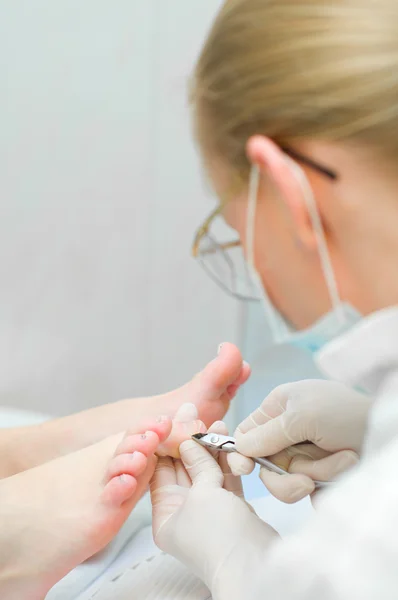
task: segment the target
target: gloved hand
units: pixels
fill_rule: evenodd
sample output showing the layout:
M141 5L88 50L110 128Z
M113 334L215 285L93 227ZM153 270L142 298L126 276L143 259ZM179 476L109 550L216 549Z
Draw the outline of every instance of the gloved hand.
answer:
M274 530L257 517L253 510L244 500L240 479L233 476L228 468L226 454L220 453L218 461L204 448L193 441L185 441L180 448L182 461L169 458L160 458L151 485L151 496L153 508L153 532L155 541L161 549L177 558L201 578L210 589L215 600L227 597L231 599L244 597L247 586L246 578L242 578L245 590L238 589L230 572L239 571L245 561L252 560L254 565L260 558L263 549L267 547L277 535ZM209 430L220 433L227 434L225 427L215 426Z
M267 488L276 498L288 503L293 503L312 493L315 488L313 480L330 481L341 473L357 463L363 442L371 402L369 398L340 383L320 380L305 380L279 386L271 392L258 409L242 422L235 433L237 453L228 455L228 461L233 473L241 475L250 473L254 467L253 461L245 457L269 457L274 463L288 471L292 475L278 475L261 467L260 477Z

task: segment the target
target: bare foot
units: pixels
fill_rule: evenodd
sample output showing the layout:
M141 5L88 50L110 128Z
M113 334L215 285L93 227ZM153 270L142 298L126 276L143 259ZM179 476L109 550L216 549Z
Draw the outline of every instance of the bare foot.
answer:
M0 478L9 476L87 446L125 429L126 422L131 424L134 431L146 430L153 419L160 414L173 417L180 407L187 402L194 404L197 408L199 418L207 425L223 418L229 407L230 402L240 386L247 380L250 374L250 367L242 361L242 357L237 347L229 343L224 343L221 348L217 357L188 383L174 391L155 397L124 400L34 426L0 431L0 456L7 457L7 461L0 462Z
M156 452L157 456L169 456L175 458L179 458L180 456L179 448L183 441L190 439L193 434L198 433L206 432L207 429L204 423L198 419L198 411L196 406L190 402L181 406L178 410L172 422L172 429L170 434L164 442L160 444Z
M212 361L190 381L180 388L162 396L158 397L158 414L163 414L167 405L172 412L171 416L186 402L194 403L198 411L198 416L208 427L216 421L221 420L228 410L231 402L241 385L245 383L250 375L250 366L243 361L240 351L234 344L224 343L220 348L218 356Z
M0 597L9 600L36 600L43 599L51 587L76 566L103 548L116 534L147 487L156 466L155 452L160 442L168 436L171 426L169 419L153 424L152 430L140 435L130 433L112 436L95 445L0 481Z

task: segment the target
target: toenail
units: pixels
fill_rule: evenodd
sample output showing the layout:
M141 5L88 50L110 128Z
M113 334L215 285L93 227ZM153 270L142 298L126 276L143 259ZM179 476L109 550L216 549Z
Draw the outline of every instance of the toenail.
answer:
M224 344L222 342L218 347L217 355L219 355L221 351Z

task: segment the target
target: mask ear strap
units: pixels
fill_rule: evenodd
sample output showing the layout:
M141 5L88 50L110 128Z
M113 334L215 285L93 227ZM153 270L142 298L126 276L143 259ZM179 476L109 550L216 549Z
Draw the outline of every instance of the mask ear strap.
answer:
M298 165L291 159L287 155L285 158L293 170L303 194L314 231L317 243L317 246L320 258L322 271L324 276L330 299L332 308L337 310L340 320L344 322L343 312L339 310L341 306L341 300L333 267L323 227L311 187L306 176Z
M254 240L255 222L258 196L260 179L260 173L258 165L253 165L250 173L249 190L247 214L247 251L248 255L247 258L250 266L255 269L254 248Z
M278 343L283 341L284 333L279 319L276 314L276 310L269 298L255 264L254 248L255 228L255 222L260 180L260 171L258 166L253 164L250 175L247 214L246 233L247 263L249 267L252 277L256 282L257 286L260 291L267 320L274 340Z

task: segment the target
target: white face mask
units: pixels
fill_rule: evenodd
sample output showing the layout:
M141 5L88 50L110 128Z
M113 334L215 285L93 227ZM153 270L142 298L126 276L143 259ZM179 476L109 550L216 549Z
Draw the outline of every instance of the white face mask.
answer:
M247 258L249 269L261 295L266 315L275 343L287 343L307 350L313 353L317 351L330 341L355 325L362 317L353 307L341 301L321 221L312 191L305 175L298 165L286 156L292 168L302 189L317 242L322 268L331 302L331 310L310 327L302 331L294 330L272 303L265 289L261 278L255 266L254 257L254 237L256 212L260 179L260 172L258 166L254 165L251 169L248 203L247 228Z

